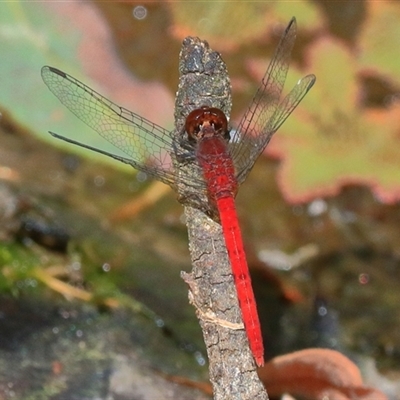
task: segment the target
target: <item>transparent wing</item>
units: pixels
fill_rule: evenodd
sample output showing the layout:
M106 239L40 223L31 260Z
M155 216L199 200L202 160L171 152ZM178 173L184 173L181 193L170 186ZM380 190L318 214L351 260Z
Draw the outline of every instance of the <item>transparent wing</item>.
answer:
M281 102L281 95L287 74L292 50L296 37L296 19L292 18L281 39L263 79L261 85L256 93L248 110L242 118L232 140L229 145L231 154L235 164L237 177L239 183L244 181L258 157L263 151L269 142L273 134L282 124L299 103L314 83L315 79L314 75L309 75L299 81L289 94Z
M43 80L53 94L74 114L108 141L125 153L128 157L121 157L66 138L59 135L52 134L56 137L109 156L126 163L174 187L174 175L171 157L173 153L173 139L169 132L163 128L122 107L115 104L73 77L53 67L44 66L41 71Z

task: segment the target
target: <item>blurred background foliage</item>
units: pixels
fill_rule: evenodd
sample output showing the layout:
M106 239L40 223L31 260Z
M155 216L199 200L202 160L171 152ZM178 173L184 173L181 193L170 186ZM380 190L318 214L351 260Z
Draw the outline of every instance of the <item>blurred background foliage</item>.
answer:
M292 202L304 202L325 194L336 194L346 183L358 183L369 186L382 202L396 202L400 196L398 158L394 151L398 128L396 117L398 104L399 64L396 52L400 38L397 22L399 7L395 2L358 2L344 5L338 17L327 2L299 1L289 5L278 2L205 2L191 3L171 2L136 5L136 19L128 4L109 5L100 3L96 9L78 2L64 9L58 5L40 5L21 2L14 2L4 6L2 14L3 52L7 60L0 68L4 80L0 100L20 122L48 140L49 116L52 127L73 136L76 131L81 139L89 135L92 145L115 151L68 114L44 88L37 71L42 65L49 64L64 70L130 109L167 128L172 128L173 97L177 80L177 56L182 38L190 34L206 38L213 47L222 53L230 72L235 96L233 122L237 122L256 89L278 39L279 31L294 14L298 20L299 32L287 85L287 89L302 75L311 72L317 76L318 83L267 150L281 159L278 179L286 199ZM39 110L24 105L39 101L43 103ZM101 24L98 13L99 8L106 19ZM338 20L346 29L339 30ZM129 67L136 79L126 71ZM146 14L142 19L140 6Z
M118 152L60 105L40 79L40 68L47 64L68 72L110 99L160 125L172 130L174 99L178 78L178 57L182 39L188 35L199 36L223 55L231 78L234 98L231 123L234 127L253 97L283 30L293 15L297 18L298 34L285 90L289 90L300 77L312 72L318 77L314 87L273 138L264 157L238 194L238 205L253 270L260 275L254 281L258 291L264 331L272 343L268 351L269 356L297 348L293 338L305 325L296 315L309 312L312 321L316 295L322 295L339 311L341 324L346 324L344 347L379 358L385 367L398 369L400 357L399 322L399 240L400 158L397 151L400 138L399 99L400 58L396 56L400 45L400 3L391 1L328 2L322 1L217 2L211 1L193 2L7 2L0 5L0 86L2 142L0 149L0 292L7 298L19 299L41 312L53 302L59 307L59 292L69 305L88 301L98 310L122 308L143 319L132 323L146 334L134 338L154 361L173 370L184 365L203 365L201 334L187 300L186 288L178 278L179 270L190 269L186 234L179 205L162 185L153 185L133 170L96 154L52 139L48 129L107 151ZM272 315L270 290L275 301L297 304L289 313ZM2 317L19 318L18 311L3 300ZM67 350L59 356L66 366L74 362ZM53 380L49 387L55 394L66 389ZM159 331L166 326L174 332L162 341ZM184 349L183 355L171 357L171 336L175 351ZM264 264L282 271L271 274Z

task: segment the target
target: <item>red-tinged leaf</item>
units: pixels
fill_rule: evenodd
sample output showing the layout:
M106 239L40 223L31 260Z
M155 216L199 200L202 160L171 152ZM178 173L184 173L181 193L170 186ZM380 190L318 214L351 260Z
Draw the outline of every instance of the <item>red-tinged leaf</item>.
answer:
M309 99L307 103L309 109L318 110L319 114L331 113L332 122L336 122L337 117L336 112L348 112L356 107L360 94L360 89L356 81L357 65L355 60L351 51L342 41L334 39L331 37L323 37L315 43L310 50L309 55L310 68L317 74L321 81L313 87L312 96L307 96Z
M4 4L0 17L0 25L2 29L2 58L7 61L0 64L1 83L0 104L9 111L18 122L47 139L58 145L64 145L62 141L55 141L47 132L51 130L75 139L109 151L116 152L116 148L108 143L65 109L47 89L40 76L41 66L48 64L68 72L115 102L167 128L173 126L173 95L161 84L156 82L148 83L141 82L130 73L117 56L111 30L106 20L92 2L43 2L39 3L21 2ZM72 151L76 151L91 157L97 157L105 161L105 157L80 149L76 146L68 146ZM131 18L131 24L141 24L138 20Z
M173 23L171 30L175 37L180 38L187 36L197 36L206 38L211 43L218 43L219 48L225 50L237 48L241 43L253 40L259 35L265 32L268 26L271 26L272 21L266 22L268 7L260 3L254 3L250 4L240 3L231 4L228 2L217 2L212 6L207 2L193 2L179 3L171 1L169 2ZM199 19L199 15L207 15L207 18ZM254 22L250 25L248 23L249 19ZM236 22L234 24L230 23L232 19ZM205 13L208 8L209 12Z
M267 153L283 160L278 175L279 184L287 200L293 203L307 201L317 196L336 193L339 189L343 175L350 173L352 166L348 170L342 167L343 157L351 157L352 153L348 151L351 144L346 140L353 137L354 116L357 100L360 96L355 82L356 72L356 65L349 51L342 42L326 37L316 42L309 51L310 68L317 76L317 82L300 105L277 133L267 148ZM289 75L286 87L290 88L295 80L299 78L300 72L293 77Z
M274 358L263 367L259 369L259 375L266 387L269 397L279 397L284 393L289 393L294 396L314 400L328 398L332 400L386 400L387 398L383 393L375 389L364 386L360 372L357 366L346 357L337 351L326 349L307 349Z
M394 82L398 85L400 84L400 60L397 56L400 45L400 27L399 23L400 15L400 7L398 2L392 2L388 1L380 2L372 2L368 4L368 13L362 29L359 41L359 55L358 59L364 71L370 73L377 73Z
M310 68L317 76L317 83L275 136L267 148L269 154L282 160L277 176L280 187L287 201L294 203L309 201L316 197L337 194L344 185L353 184L361 184L370 186L375 195L383 202L391 203L400 200L400 159L395 152L400 144L400 124L398 120L399 106L393 104L390 108L382 109L363 108L362 89L358 76L357 61L353 52L340 41L329 38L320 38L309 51ZM288 76L288 89L292 86L291 81L300 75L296 73Z
M323 19L319 9L308 2L302 0L293 3L290 8L278 2L212 2L208 1L200 2L183 2L169 1L173 24L171 30L175 37L181 39L186 36L197 36L205 38L210 43L216 43L219 50L230 51L238 49L242 45L246 45L258 39L266 37L279 20L285 24L294 16L303 21L307 21L306 29L314 30L321 27Z

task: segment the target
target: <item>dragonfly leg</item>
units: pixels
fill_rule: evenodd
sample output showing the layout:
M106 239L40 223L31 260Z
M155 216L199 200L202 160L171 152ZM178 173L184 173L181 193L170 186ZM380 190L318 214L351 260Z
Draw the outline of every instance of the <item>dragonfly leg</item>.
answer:
M175 155L177 162L183 164L187 164L192 163L196 161L195 150L194 146L193 144L183 140L178 140L173 142L174 155Z

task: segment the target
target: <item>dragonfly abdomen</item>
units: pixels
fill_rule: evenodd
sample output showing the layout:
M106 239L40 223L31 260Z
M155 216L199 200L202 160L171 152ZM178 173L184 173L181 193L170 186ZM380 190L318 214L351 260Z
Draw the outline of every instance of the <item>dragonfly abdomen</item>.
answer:
M264 351L260 324L254 294L252 288L251 281L240 229L238 223L234 199L231 195L230 197L222 197L217 200L217 207L219 211L224 238L230 261L239 303L251 351L258 366L264 365Z
M251 351L258 366L262 366L264 362L264 351L260 324L245 253L234 200L237 188L234 166L227 148L227 141L220 135L204 136L197 142L197 159L203 171L203 175L206 182L210 200L214 203L218 210L224 238L229 258L242 316Z

